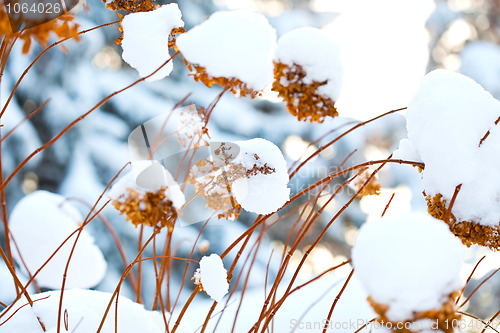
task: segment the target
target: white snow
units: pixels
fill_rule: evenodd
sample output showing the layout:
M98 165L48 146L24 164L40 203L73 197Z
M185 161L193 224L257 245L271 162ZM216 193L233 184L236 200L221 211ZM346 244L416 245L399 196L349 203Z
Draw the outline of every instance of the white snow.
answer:
M15 284L12 275L3 261L0 264L0 301L5 304L8 304L14 300L17 296ZM16 274L20 281L25 286L29 279L16 269ZM28 292L30 293L34 292L33 284L28 285Z
M45 191L36 191L22 198L14 208L9 220L9 228L18 246L23 259L27 267L33 275L72 232L79 228L83 220L78 210L73 206L62 196ZM66 282L66 288L86 288L95 286L102 280L106 272L107 264L100 250L94 243L93 237L84 229L81 234L72 257L69 267ZM61 288L64 271L72 247L76 238L76 233L64 245L35 278L41 287L54 288ZM14 249L13 255L15 259L24 270L20 254Z
M252 89L256 91L262 90L273 80L273 57L276 45L276 33L264 16L259 14L243 10L223 11L214 13L204 22L178 37L176 45L186 60L192 64L205 67L208 74L214 77L236 78L245 83Z
M236 180L232 185L232 190L237 201L245 210L259 214L269 214L275 212L280 208L289 200L290 190L287 186L289 179L286 162L279 148L270 141L261 138L251 139L252 140L234 142L240 147L239 155L235 158L234 163L242 163L247 170L251 170L254 166L261 167L266 165L275 171L267 175L260 173ZM257 160L255 154L259 157Z
M74 289L64 291L62 309L67 312L68 331L65 327L64 316L61 320L61 332L68 332L81 333L96 332L112 295L113 294L89 290ZM19 309L4 325L0 326L0 333L22 332L27 333L41 333L42 331L36 317L44 324L47 332L56 332L60 292L60 290L31 295L34 302L33 310L29 305L21 308L26 302L20 301L2 318L6 318ZM164 325L160 313L145 310L143 306L121 296L118 300L118 333L135 333L139 332L150 333L159 333L164 332ZM115 333L115 300L109 312L101 332L106 333Z
M425 26L425 22L435 5L435 1L429 0L411 1L389 0L351 0L341 2L346 8L333 22L323 28L340 44L345 71L340 99L335 102L338 110L342 115L364 120L369 119L384 112L406 106L421 79L425 75L429 56L429 33ZM333 4L337 1L327 1Z
M460 277L460 271L463 264L464 247L460 242L449 230L448 226L444 222L437 220L423 212L413 212L383 218L363 225L358 234L352 252L353 265L365 289L375 302L388 306L387 317L392 321L403 321L412 319L415 312L421 312L440 308L448 299L449 295L463 286L463 282Z
M128 195L128 189L132 189L141 196L142 196L148 192L155 192L161 189L162 187L166 187L165 192L168 199L172 201L173 205L176 209L180 209L185 202L185 198L178 184L174 181L172 176L158 161L152 160L140 160L132 162L132 171L128 173L118 180L111 188L108 194L111 199L123 202Z
M500 207L499 203L500 193L500 151L498 127L493 125L500 115L500 103L474 81L462 75L442 70L436 70L426 75L408 107L407 116L408 137L426 166L421 175L426 194L433 196L440 192L446 202L450 202L457 185L463 184L454 204L452 212L459 220L472 221L485 225L497 225L500 220ZM481 140L490 129L492 134L479 146Z
M323 328L329 308L345 282L346 276L340 276L334 273L325 276L307 285L290 295L276 314L274 318L274 332L289 332L299 333L320 332ZM355 272L338 302L333 312L327 332L346 333L352 333L376 316L367 301L365 293ZM248 332L252 326L259 317L265 298L261 287L246 289L234 332ZM241 292L235 292L228 303L224 302L217 305L214 314L224 309L224 314L213 318L208 322L207 331L224 333L231 332L239 301L242 296ZM181 323L180 328L185 328L186 324L199 329L203 324L205 316L200 316L200 313L207 313L213 302L209 300L196 299L187 311ZM277 296L281 297L284 293L289 281L285 280L278 289ZM307 280L296 281L296 286L301 284ZM370 325L360 332L369 332Z
M123 50L122 57L128 64L136 69L141 77L144 77L151 74L170 58L168 43L170 34L172 29L185 26L181 18L182 15L176 3L161 6L153 11L132 13L125 16L122 21L123 35L123 39L121 43ZM153 81L161 79L170 74L173 68L172 60L152 76L145 81Z
M398 159L410 161L419 162L421 161L420 157L418 153L410 140L406 139L401 139L399 145L399 146L393 153L392 159Z
M339 98L344 71L340 55L340 48L336 42L329 36L319 29L308 27L296 29L282 36L278 41L275 57L275 61L291 66L295 64L302 66L304 70L307 74L302 81L306 84L311 84L313 81L318 82L328 81L327 84L323 85L318 88L318 93L335 101Z
M221 302L223 297L228 293L229 285L227 281L227 271L224 267L222 260L217 254L212 254L209 256L204 256L200 261L200 268L196 270L194 277L196 282L200 282L206 292L211 298L219 303Z

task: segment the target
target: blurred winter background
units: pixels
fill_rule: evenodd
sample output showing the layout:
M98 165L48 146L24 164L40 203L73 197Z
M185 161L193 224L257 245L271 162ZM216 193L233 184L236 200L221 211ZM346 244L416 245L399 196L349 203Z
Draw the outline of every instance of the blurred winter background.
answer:
M390 110L406 106L422 76L434 68L445 68L460 72L474 79L496 97L500 99L500 0L422 0L408 1L386 0L195 0L178 2L187 30L218 10L244 8L266 14L279 36L297 27L308 26L322 28L340 43L346 72L339 105L340 118L327 120L321 124L300 123L286 111L284 104L270 91L254 100L225 95L214 111L209 126L209 132L213 140L237 140L262 137L272 141L281 148L290 165L296 160L302 160L318 148L310 143L326 134L320 143L326 143L358 121L368 119ZM176 58L171 76L153 83L142 83L124 93L114 97L67 133L55 144L31 161L6 189L9 211L22 196L38 189L44 189L93 204L112 177L129 161L127 139L131 131L142 123L160 114L168 113L176 103L188 94L193 93L186 102L206 107L221 90L217 88L209 89L189 77L181 58ZM138 78L137 72L121 60L121 47L114 42L119 35L118 26L114 25L85 34L79 43L66 42L67 55L59 48L50 49L24 79L2 121L4 134L46 100L51 99L43 111L21 126L3 145L2 165L6 176L31 152L57 134L69 123L109 94L126 86ZM307 278L349 258L350 252L358 227L367 220L379 216L394 192L395 196L389 209L393 211L426 210L418 173L410 166L391 165L381 172L382 194L358 199L334 226L312 254L301 274ZM347 164L387 158L406 134L405 119L401 114L392 114L361 128L323 152L309 164L291 184L293 194L332 172L351 152L356 151ZM195 255L195 260L207 253L220 253L253 222L255 215L243 213L237 221L213 220L207 226ZM108 273L96 290L113 291L124 268L111 236L98 219L88 226L108 261ZM250 279L248 288L261 287L272 249L280 250L291 224L298 215L291 215L269 230L254 265L255 279ZM500 308L500 275L490 280L472 300L467 310L486 319ZM1 94L3 104L17 79L41 49L35 49L27 56L21 54L21 47L15 47L2 79ZM82 29L117 20L116 14L106 9L100 0L87 0L86 6L78 11L77 17ZM110 208L103 212L118 233L131 258L136 252L138 231ZM468 273L481 255L489 253L467 290L471 291L491 270L500 267L500 256L483 249L470 250ZM203 222L176 229L173 243L178 256L187 256ZM322 216L319 225L313 228L301 251L305 250L335 213L356 192L351 189L343 192ZM154 273L151 263L144 263L144 295L154 295ZM173 290L180 285L185 263L177 260L174 264ZM12 300L12 294L0 287L0 300L6 303ZM133 296L132 288L124 286L121 294ZM277 271L271 259L270 280ZM76 203L83 212L88 211L87 205ZM0 268L0 275L7 275L5 268Z

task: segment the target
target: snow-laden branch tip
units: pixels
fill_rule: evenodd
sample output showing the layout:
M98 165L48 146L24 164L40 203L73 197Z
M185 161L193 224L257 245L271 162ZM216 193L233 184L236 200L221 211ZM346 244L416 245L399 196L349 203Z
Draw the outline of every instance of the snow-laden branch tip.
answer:
M234 11L223 11L214 13L204 22L178 37L176 45L183 56L189 63L204 69L207 74L213 78L236 78L245 84L250 90L261 91L273 80L273 57L276 45L276 32L263 15L243 10Z
M229 285L227 278L227 271L224 267L222 260L217 254L212 254L209 256L204 256L200 261L200 267L195 272L193 277L195 284L199 285L211 298L219 303L221 302L223 297L228 293Z
M280 208L289 200L290 188L287 187L289 179L286 162L279 148L271 142L260 138L250 140L234 142L240 147L240 152L234 162L243 164L247 172L247 177L236 180L232 186L232 190L238 202L245 210L259 214L269 214L275 212Z
M184 23L181 18L182 15L176 3L161 6L152 11L131 13L125 16L121 23L123 31L123 37L121 44L123 49L122 58L132 67L136 69L141 77L148 76L156 70L170 58L169 49L169 38L171 38L171 33L174 29L183 27ZM161 79L169 75L173 69L173 63L172 60L152 76L146 79L146 81L153 81Z
M367 223L362 226L357 236L352 252L353 265L361 282L373 301L379 307L374 307L376 312L393 322L413 321L415 315L433 310L439 311L444 304L450 301L451 295L462 288L464 283L460 276L463 260L464 247L460 242L449 230L446 224L422 212L416 212L390 216Z
M463 75L443 70L436 70L426 75L408 106L406 115L409 140L425 166L422 175L423 187L430 200L429 204L440 206L440 214L447 209L455 193L457 186L461 185L460 191L456 196L450 216L460 222L473 223L480 226L483 234L489 234L496 239L495 232L498 228L500 217L500 167L500 126L494 125L500 116L500 103L479 85L471 79ZM478 242L483 245L496 246L499 241L464 234L465 242ZM483 139L488 134L487 138Z

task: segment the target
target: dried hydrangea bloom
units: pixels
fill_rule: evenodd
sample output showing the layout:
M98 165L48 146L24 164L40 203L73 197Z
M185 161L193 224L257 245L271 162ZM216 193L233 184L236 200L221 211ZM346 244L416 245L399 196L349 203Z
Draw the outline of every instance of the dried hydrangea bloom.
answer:
M241 212L241 205L238 204L231 191L231 185L233 181L244 176L245 172L242 166L231 164L227 166L217 165L209 159L205 159L197 162L191 169L188 182L196 187L196 193L204 198L206 202L206 207L218 213L218 218L225 218L231 220L237 219Z
M440 193L439 193L432 197L428 194L425 198L427 203L427 211L432 216L447 223L450 229L455 235L461 239L464 245L469 246L476 244L488 247L494 250L500 249L500 226L498 225L489 226L483 225L473 221L466 221L458 220L452 212L447 213L448 207L445 200Z
M352 252L353 266L358 277L369 296L368 301L379 316L378 320L393 323L392 327L408 328L413 323L418 332L424 328L418 326L427 320L437 323L438 329L448 333L452 333L454 327L446 324L460 318L455 301L464 284L460 274L463 264L464 247L460 242L449 230L445 224L421 212L416 212L386 216L376 221L365 223L359 231ZM398 332L413 332L409 329Z
M145 165L136 167L142 169L137 176L132 171L120 179L110 190L109 196L112 200L112 204L120 213L125 215L126 219L136 226L143 225L159 228L167 227L172 230L176 219L178 215L178 211L184 203L184 196L177 184L174 183L169 173L157 161L143 161Z
M205 114L197 109L195 105L192 104L188 106L181 108L179 114L179 125L176 133L178 140L182 147L186 147L189 143L194 147L199 147L201 143L201 145L209 145L203 138L204 135L208 135L208 131L206 125Z
M228 292L229 287L227 270L225 269L221 258L216 254L212 254L209 256L204 256L200 261L200 267L196 270L192 279L195 285L199 286L200 290L205 291L214 300L220 303L222 299Z
M184 23L181 18L182 14L179 9L177 4L174 3L157 7L150 11L146 12L138 12L129 14L123 17L120 25L120 29L123 33L122 37L117 41L121 44L123 51L122 56L123 60L138 71L140 76L143 77L150 75L161 66L170 58L169 49L175 45L175 38L177 33L185 31L183 30ZM171 60L152 76L148 77L146 81L152 81L161 79L170 74L174 67Z
M455 332L455 328L448 323L456 322L457 324L461 319L461 315L457 311L456 299L460 295L460 291L455 291L448 296L442 306L438 309L413 313L414 314L413 318L405 321L398 321L390 320L387 315L388 307L387 305L377 303L370 297L368 297L368 301L374 310L379 316L376 320L380 323L384 323L385 327L392 325L392 327L402 327L402 329L395 329L394 332L407 333L419 333L423 331L431 331L451 333Z
M376 173L361 190L357 195L359 197L363 197L369 195L379 195L380 193L381 185L378 181L378 177ZM369 178L373 172L372 170L365 170L360 173L357 177L355 183L352 185L357 192Z
M201 195L207 202L206 206L217 212L219 218L237 219L242 209L259 214L267 214L275 212L289 199L290 190L287 186L289 180L285 161L278 147L263 138L231 143L220 143L214 146L213 153L210 158L198 162L192 168L188 182L196 186L197 194Z
M159 6L150 0L103 0L106 4L106 8L114 11L121 10L129 12L145 12L153 10Z
M344 71L340 57L340 51L336 42L318 29L312 28L299 28L284 35L279 39L276 54L274 60L275 64L274 75L275 80L272 87L285 101L289 112L300 120L308 120L312 122L322 122L326 116L334 117L338 115L335 103L339 98L342 79Z
M217 12L212 15L204 22L178 37L176 45L183 56L187 65L196 81L200 81L209 87L216 83L236 94L254 97L272 81L273 73L273 66L272 59L276 44L276 33L265 17L259 14L241 10Z
M460 238L465 245L478 244L496 250L500 249L499 233L500 229L500 147L500 128L497 124L500 118L500 102L494 98L478 84L469 78L460 74L442 70L436 70L426 75L409 104L406 114L408 133L408 138L425 167L422 171L422 181L426 196L429 214L446 222L453 233Z
M78 32L79 25L74 20L74 15L70 13L67 13L47 22L33 26L32 28L26 29L18 33L13 32L11 24L3 6L0 10L0 35L10 38L19 38L23 44L22 51L25 55L30 51L33 40L41 45L41 46L46 47L51 34L54 34L60 38L74 38L76 41L80 39Z

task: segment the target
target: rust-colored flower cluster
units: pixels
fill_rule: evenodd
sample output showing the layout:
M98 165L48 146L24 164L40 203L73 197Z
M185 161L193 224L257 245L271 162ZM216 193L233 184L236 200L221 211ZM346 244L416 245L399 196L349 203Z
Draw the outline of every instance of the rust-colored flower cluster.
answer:
M74 21L74 15L70 13L67 13L47 22L40 24L28 29L26 29L21 32L13 32L11 24L3 6L0 10L0 36L13 40L16 38L20 39L23 43L22 53L26 54L30 51L33 41L34 41L45 47L47 46L51 33L55 34L58 38L74 38L79 41L78 27L80 26Z
M122 10L120 11L135 12L144 12L153 10L160 5L155 3L150 0L115 0L110 2L102 1L106 3L106 8L115 11Z
M404 333L412 333L415 332L407 328L412 326L405 323L414 323L418 321L427 319L432 321L433 323L437 323L437 329L443 332L449 333L453 333L455 327L449 323L457 322L461 319L461 315L457 311L457 306L454 302L461 292L455 291L449 295L447 301L443 303L440 309L433 310L415 313L413 318L404 322L395 322L388 319L386 313L389 308L387 305L377 303L370 297L367 298L374 311L379 315L378 322L383 323L387 327L390 322L395 332ZM419 331L423 328L416 326L416 329Z
M254 98L261 93L248 87L246 83L236 78L214 77L206 72L206 68L195 64L191 64L184 60L187 67L191 72L189 75L193 77L195 81L204 83L209 88L216 84L228 90L232 93L241 97L250 96L248 97Z
M237 179L245 177L245 168L241 165L230 164L222 171L221 167L213 161L207 159L198 161L192 169L187 182L195 186L197 194L202 196L206 201L206 207L218 213L218 218L237 219L241 212L241 205L238 204L231 191L231 184Z
M477 244L482 246L486 246L494 250L500 249L500 228L498 225L492 226L486 226L473 221L458 221L454 214L450 212L447 218L447 208L446 201L439 193L434 196L427 195L426 198L428 209L428 213L432 216L447 223L450 229L456 236L460 238L463 244L469 247L473 244Z
M357 197L363 197L369 195L379 195L380 193L381 185L375 175L370 178L372 174L369 170L365 170L358 175L354 184L354 189L359 190L368 179L370 179L368 182L361 190L357 195Z
M232 162L234 158L231 154L231 148L222 143L219 148L214 150L215 159L206 159L198 161L192 168L187 182L196 187L196 193L204 198L207 202L206 207L218 213L218 218L237 219L241 212L242 207L236 200L231 191L233 182L239 179L246 178L260 174L267 175L277 171L265 163L260 166L254 164L252 168L246 168L243 164ZM260 160L259 155L253 154L256 161Z
M327 80L320 82L313 81L310 83L303 82L307 74L301 65L295 64L291 66L278 62L275 63L274 76L275 80L272 86L273 91L278 92L279 96L283 98L287 105L287 110L293 115L297 117L299 121L308 120L311 122L323 122L326 116L334 117L338 115L335 103L331 98L321 95L318 91L319 87L328 84Z
M125 214L126 219L136 226L143 225L159 228L167 226L169 230L173 230L174 224L177 217L177 212L173 204L173 202L166 197L166 187L162 187L161 189L155 192L147 192L143 194L140 194L131 188L127 189L128 193L112 201L112 205L120 212L120 215Z

